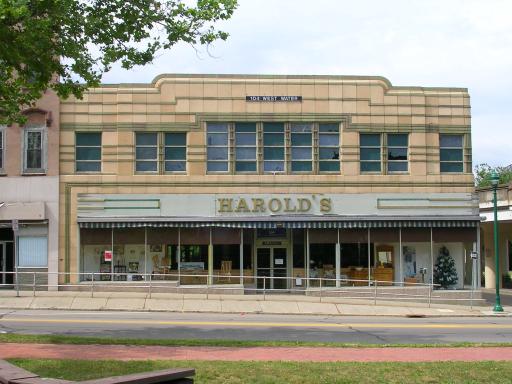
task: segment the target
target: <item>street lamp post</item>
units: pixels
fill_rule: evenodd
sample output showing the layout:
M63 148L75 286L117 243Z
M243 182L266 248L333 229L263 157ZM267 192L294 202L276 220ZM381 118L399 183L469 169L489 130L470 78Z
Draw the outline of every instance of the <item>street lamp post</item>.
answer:
M499 290L500 286L500 277L499 244L498 222L497 211L497 189L499 182L499 177L494 170L491 176L491 181L493 189L493 198L494 226L494 238L495 260L496 288L496 296L495 305L493 311L496 312L503 312L503 308L500 301L500 294Z

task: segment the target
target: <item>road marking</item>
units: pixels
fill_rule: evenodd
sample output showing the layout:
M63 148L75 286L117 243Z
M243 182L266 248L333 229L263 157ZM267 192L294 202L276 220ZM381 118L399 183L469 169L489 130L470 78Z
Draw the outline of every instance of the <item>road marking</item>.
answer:
M224 326L247 327L270 327L309 328L372 328L395 329L405 328L410 329L512 329L512 324L458 324L436 323L427 324L375 323L318 323L296 322L255 322L249 321L245 322L235 321L172 321L150 320L124 320L120 319L116 320L98 319L67 319L47 318L41 319L8 317L0 319L0 323L35 323L80 324L105 324L128 325L158 325L181 326Z

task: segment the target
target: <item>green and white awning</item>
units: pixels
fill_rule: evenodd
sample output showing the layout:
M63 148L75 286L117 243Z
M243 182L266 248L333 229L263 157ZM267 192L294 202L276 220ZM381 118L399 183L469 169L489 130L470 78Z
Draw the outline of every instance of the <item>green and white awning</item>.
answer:
M342 217L298 217L288 216L276 217L275 216L262 218L161 218L79 218L78 223L81 228L194 228L214 227L235 228L260 228L264 229L285 228L336 229L383 228L428 228L432 227L455 228L465 228L476 227L480 221L479 216L421 218L401 217Z

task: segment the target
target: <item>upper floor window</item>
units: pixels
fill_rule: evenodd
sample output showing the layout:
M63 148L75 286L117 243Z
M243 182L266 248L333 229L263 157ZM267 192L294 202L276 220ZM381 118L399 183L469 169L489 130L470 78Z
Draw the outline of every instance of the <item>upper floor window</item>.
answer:
M207 128L207 171L212 172L227 172L229 169L229 128L227 123L208 123Z
M339 124L319 124L319 172L339 172L340 168L339 155Z
M165 172L186 172L186 132L173 132L171 133L165 133L164 138L164 160L165 164L164 169Z
M463 158L463 135L444 134L440 134L439 138L440 146L440 170L442 173L463 172L464 165Z
M75 166L76 172L101 172L101 144L102 139L101 132L84 132L82 133L76 133L75 138Z
M158 133L135 133L135 172L158 172Z
M24 129L23 154L23 173L44 173L46 166L46 146L45 127L29 127Z
M235 172L257 172L257 138L256 123L235 123Z
M360 134L360 172L381 172L381 134Z
M263 172L285 172L285 132L283 123L263 123Z
M312 138L312 124L294 123L291 126L291 172L312 172L312 166L313 154L312 147L313 143Z
M387 169L388 173L399 172L408 172L408 134L387 134Z

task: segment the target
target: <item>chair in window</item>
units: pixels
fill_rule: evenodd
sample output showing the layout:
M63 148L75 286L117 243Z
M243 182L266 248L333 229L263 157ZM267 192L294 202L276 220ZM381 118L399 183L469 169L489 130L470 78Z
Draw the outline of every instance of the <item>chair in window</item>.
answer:
M221 261L221 268L220 273L219 282L230 282L231 278L232 262L233 261Z

